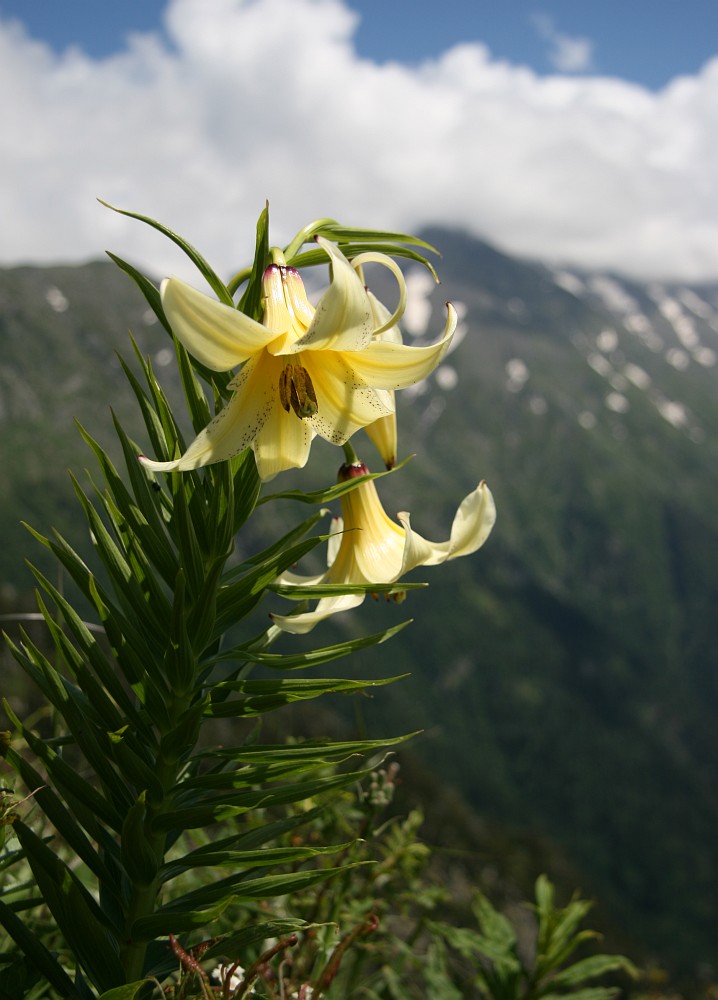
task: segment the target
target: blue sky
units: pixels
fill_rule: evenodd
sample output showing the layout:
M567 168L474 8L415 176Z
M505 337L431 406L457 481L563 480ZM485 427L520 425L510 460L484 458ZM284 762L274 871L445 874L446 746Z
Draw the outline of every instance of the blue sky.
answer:
M354 38L358 55L379 61L396 60L412 65L462 42L484 42L496 58L527 65L539 73L554 72L558 38L583 39L590 45L591 61L583 70L633 81L657 90L675 76L694 72L718 51L718 4L713 0L603 0L599 3L577 3L573 0L454 0L441 3L427 0L348 0L348 5L362 16ZM128 32L161 31L166 0L125 0L121 3L104 3L93 0L0 0L0 16L19 18L33 37L46 41L58 52L75 43L96 58L121 51Z
M704 0L577 3L573 0L447 0L123 0L0 0L0 93L13 96L0 103L0 263L73 261L100 257L106 247L156 271L178 267L157 235L98 206L97 198L152 216L189 237L222 272L236 270L240 232L250 236L264 200L270 201L275 242L280 243L313 218L331 216L349 224L415 231L428 224L460 227L507 251L561 266L607 270L653 279L718 280L718 1Z

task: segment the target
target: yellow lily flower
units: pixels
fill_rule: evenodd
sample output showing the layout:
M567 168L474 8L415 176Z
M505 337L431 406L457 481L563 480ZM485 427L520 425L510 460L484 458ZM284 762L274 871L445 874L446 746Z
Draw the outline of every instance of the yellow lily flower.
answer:
M474 552L482 546L490 534L496 519L496 510L493 498L485 482L481 482L461 503L454 518L449 540L439 543L428 541L411 529L409 513L398 513L399 525L389 518L380 502L374 482L369 480L341 497L343 518L335 518L336 533L331 536L328 556L329 568L325 573L308 578L291 572L284 573L276 582L298 586L313 586L325 584L392 584L415 567L436 565ZM362 593L321 598L313 612L285 616L271 615L273 621L283 630L297 634L306 633L327 616L359 606L366 596ZM339 479L343 481L366 474L368 468L360 463L341 467Z
M161 285L162 305L174 334L196 359L215 372L243 365L230 384L235 393L216 417L203 429L181 457L164 463L142 457L143 465L154 471L189 470L227 459L252 446L261 479L268 480L284 469L305 466L313 437L318 435L333 443L342 445L356 430L394 412L392 390L417 383L441 363L457 324L456 311L450 306L442 340L428 347L412 347L379 338L403 313L406 293L403 275L393 259L380 253L364 253L350 262L334 244L320 237L317 241L329 255L332 280L315 309L310 305L298 270L275 263L266 268L263 278L264 317L261 323L171 277ZM386 324L378 324L367 291L355 269L368 262L380 263L394 272L400 287L400 304Z

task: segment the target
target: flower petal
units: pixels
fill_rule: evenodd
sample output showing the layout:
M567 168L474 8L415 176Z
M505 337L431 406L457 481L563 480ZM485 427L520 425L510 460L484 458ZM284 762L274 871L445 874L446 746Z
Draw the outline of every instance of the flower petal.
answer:
M316 433L332 443L342 444L357 430L392 412L393 403L389 394L382 390L376 390L359 379L345 361L342 353L329 351L320 353L308 351L302 355L301 361L306 368L312 381L317 400L317 412L309 419Z
M268 481L284 470L304 467L309 457L311 442L314 435L313 429L309 421L299 417L291 410L288 414L281 406L277 397L276 405L268 412L266 420L254 439L253 447L259 476L264 481Z
M453 306L449 303L447 322L444 335L436 344L424 347L414 347L383 340L374 340L362 351L345 351L343 356L347 364L351 366L360 378L373 387L387 390L403 388L416 383L428 375L439 365L451 342L457 323L457 316Z
M293 350L344 350L361 351L371 340L374 329L371 306L364 286L350 263L336 246L328 240L318 237L317 241L331 257L332 282L320 300L307 333L296 342Z
M473 553L484 544L494 525L496 518L496 510L493 496L483 480L475 490L464 499L458 509L453 521L450 538L447 542L439 543L430 542L411 530L409 513L403 512L398 515L399 520L406 530L406 540L401 575L420 565L437 565L445 561Z
M396 458L398 446L398 439L396 413L394 412L365 426L365 431L377 450L387 469L393 468L396 463Z
M365 594L348 594L330 598L321 598L313 611L296 615L281 616L274 614L270 615L274 623L283 630L295 634L304 634L310 631L319 623L331 615L357 607L365 600Z
M178 339L198 361L215 371L226 371L247 360L256 354L277 335L271 330L235 309L198 291L177 278L163 280L161 287L162 305L171 327Z
M276 388L276 375L273 382L273 367L282 368L264 352L258 360L249 361L234 379L232 385L236 391L229 401L217 415L199 434L180 458L173 461L164 463L143 459L143 465L155 471L186 471L231 458L251 445L274 409L280 409Z

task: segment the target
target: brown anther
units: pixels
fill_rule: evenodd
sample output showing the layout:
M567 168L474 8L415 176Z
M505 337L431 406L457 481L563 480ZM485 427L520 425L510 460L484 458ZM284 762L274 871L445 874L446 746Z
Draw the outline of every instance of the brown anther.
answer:
M279 380L279 392L280 402L285 411L289 413L290 407L300 419L312 417L318 410L316 394L309 374L303 366L289 363L282 370Z

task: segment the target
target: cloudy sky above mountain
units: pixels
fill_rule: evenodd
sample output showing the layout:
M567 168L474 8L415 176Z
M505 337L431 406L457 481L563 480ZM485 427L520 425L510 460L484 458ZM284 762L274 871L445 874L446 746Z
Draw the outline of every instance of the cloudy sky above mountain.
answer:
M718 279L718 54L718 9L699 0L670 5L606 3L597 11L561 0L494 4L458 0L446 10L414 0L205 0L130 0L122 5L0 0L0 263L73 261L99 257L107 247L158 272L181 270L178 256L155 232L100 207L95 198L153 216L190 238L222 273L230 273L251 255L255 217L269 198L274 242L282 243L313 217L332 216L345 223L416 230L427 223L461 227L511 252L576 266L615 270L647 278Z

